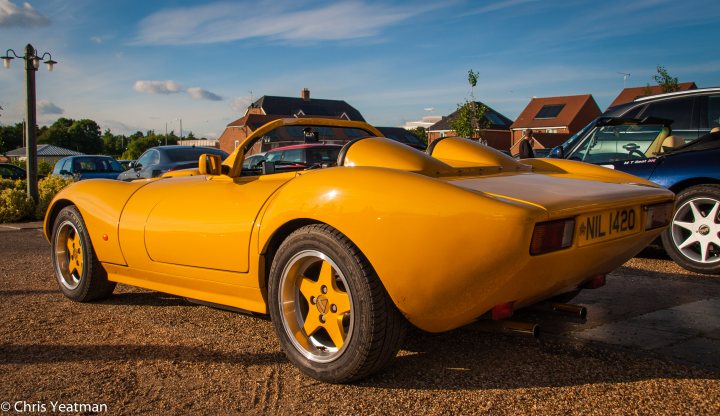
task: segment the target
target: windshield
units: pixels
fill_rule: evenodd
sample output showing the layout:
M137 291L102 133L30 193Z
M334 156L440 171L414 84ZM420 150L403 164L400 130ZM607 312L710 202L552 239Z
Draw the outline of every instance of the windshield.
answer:
M306 125L292 125L279 127L267 133L253 146L254 152L264 152L281 147L305 143L317 143L342 145L354 139L361 137L374 136L374 134L358 128L318 126Z
M643 159L654 156L661 152L663 141L668 135L668 131L663 125L647 125L626 124L622 125L604 125L598 126L589 131L582 139L574 138L579 143L572 152L568 155L567 159L584 161L590 163L601 163L639 159Z

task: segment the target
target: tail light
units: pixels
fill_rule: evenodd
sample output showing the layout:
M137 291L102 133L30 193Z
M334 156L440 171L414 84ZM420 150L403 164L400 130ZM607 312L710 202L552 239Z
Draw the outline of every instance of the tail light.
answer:
M543 254L559 250L570 247L572 243L575 221L574 219L566 219L540 223L536 224L533 233L530 249L530 255L536 255Z
M660 204L645 206L644 209L646 214L645 217L645 230L648 230L665 226L669 224L672 218L673 212L673 203L669 202Z

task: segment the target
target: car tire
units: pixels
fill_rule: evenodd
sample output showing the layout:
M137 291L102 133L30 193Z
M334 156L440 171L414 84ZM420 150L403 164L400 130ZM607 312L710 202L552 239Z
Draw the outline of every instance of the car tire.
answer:
M117 283L108 281L106 272L97 258L84 222L80 213L75 206L69 206L62 209L54 220L51 242L51 258L59 288L64 295L70 299L80 302L87 302L102 299L111 295Z
M698 185L686 189L678 193L675 212L671 224L662 234L662 241L664 249L673 260L682 267L693 272L716 275L720 273L720 185Z
M273 259L268 282L268 302L272 321L281 344L289 360L305 374L322 381L332 383L345 383L357 380L377 371L393 358L399 349L407 324L405 319L395 306L369 262L355 245L341 233L330 226L317 224L303 227L290 234L279 247Z

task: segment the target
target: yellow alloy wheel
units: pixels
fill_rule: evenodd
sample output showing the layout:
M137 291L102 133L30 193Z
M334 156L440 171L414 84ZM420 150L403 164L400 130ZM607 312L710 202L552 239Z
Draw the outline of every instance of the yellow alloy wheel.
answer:
M341 354L348 341L353 328L352 297L347 290L347 282L342 272L333 261L318 250L306 250L298 253L287 263L282 273L279 295L284 327L297 350L308 359L317 362L326 362L331 361Z
M56 259L56 271L60 277L59 282L69 290L73 290L77 288L82 277L84 264L82 240L76 227L71 221L66 220L58 226L57 232L54 244L54 248Z

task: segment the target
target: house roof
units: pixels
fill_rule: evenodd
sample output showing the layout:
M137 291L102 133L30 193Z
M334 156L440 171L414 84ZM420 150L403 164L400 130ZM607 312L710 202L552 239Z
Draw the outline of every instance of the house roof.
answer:
M582 95L551 97L533 98L511 126L512 129L552 127L569 127L581 115L583 119L590 117L590 120L602 114L593 97L589 94ZM585 112L589 114L581 114Z
M265 124L272 121L279 119L284 117L281 115L272 115L250 114L246 114L246 115L228 124L227 127L242 127L247 126L253 131Z
M61 157L77 155L83 155L83 153L60 147L48 144L41 144L37 146L37 157ZM16 149L12 150L6 153L7 156L12 157L22 157L27 155L26 147Z
M512 123L512 121L485 104L476 100L475 104L484 106L486 110L484 118L489 123L490 123L487 129L502 130L509 130ZM428 131L448 131L453 129L450 126L450 121L454 119L457 115L457 110L446 117L442 117L442 119L429 127Z
M638 98L644 96L662 94L663 92L660 86L655 86L632 87L623 89L620 93L610 105L608 108L633 101ZM694 82L686 82L684 83L678 83L679 91L693 90L698 88Z
M344 118L345 114L349 120L358 121L365 121L359 111L343 100L336 100L309 98L307 99L292 97L267 96L267 94L251 104L250 108L261 108L266 115L301 116L318 116Z

